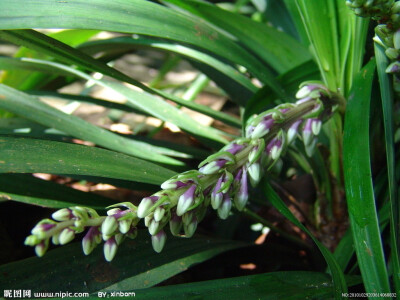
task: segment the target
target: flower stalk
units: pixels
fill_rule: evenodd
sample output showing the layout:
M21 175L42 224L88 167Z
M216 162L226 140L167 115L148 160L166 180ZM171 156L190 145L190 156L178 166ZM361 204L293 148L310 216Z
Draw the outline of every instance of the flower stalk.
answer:
M25 245L34 246L38 256L44 256L51 238L54 244L66 244L73 240L76 235L88 229L82 241L84 255L90 254L97 245L104 241L104 257L109 262L115 257L118 247L126 237L135 238L137 234L137 225L142 218L150 234L153 248L157 252L161 252L166 242L165 227L169 224L170 231L174 236L191 237L195 233L198 224L204 217L209 205L213 208L221 219L227 219L233 207L240 211L244 211L249 198L249 182L255 187L262 177L280 158L296 137L302 138L307 154L311 155L316 145L316 137L320 131L322 123L332 115L339 102L339 96L318 83L304 83L296 95L299 100L295 103L283 104L250 119L245 129L245 137L236 139L226 146L200 163L198 170L192 170L177 175L164 182L161 186L162 190L142 200L138 206L128 202L120 203L110 207L106 216L100 216L93 209L82 207L71 207L58 210L52 216L54 220L46 219L41 221L32 230L31 235L26 238Z

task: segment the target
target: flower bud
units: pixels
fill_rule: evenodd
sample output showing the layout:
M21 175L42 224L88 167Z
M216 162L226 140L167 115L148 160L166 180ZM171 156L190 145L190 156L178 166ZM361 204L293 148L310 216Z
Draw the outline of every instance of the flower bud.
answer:
M118 222L119 231L123 234L127 233L130 230L132 222L132 219L123 219Z
M227 161L224 159L220 159L218 160L212 161L199 168L199 171L203 174L207 175L214 174L221 170L225 165Z
M146 197L142 199L139 205L137 210L137 214L138 218L143 218L147 216L147 215L151 213L150 209L153 205L159 198L158 196L149 196L151 197Z
M153 219L149 224L148 229L150 235L154 235L159 231L160 227L160 222L158 222Z
M322 121L318 119L312 119L311 127L312 131L312 132L316 137L319 134L322 126Z
M195 184L192 184L179 198L176 212L178 216L181 216L193 205L194 201L196 186Z
M101 240L101 235L98 229L98 227L90 227L90 228L82 240L82 245L83 251L85 255L89 255L100 242Z
M261 168L259 163L257 162L252 164L248 167L248 169L249 175L252 186L255 187L259 182L261 178Z
M400 62L396 61L392 63L386 68L386 73L399 73L400 71Z
M159 222L164 216L166 212L166 210L162 207L157 207L154 212L154 215L153 216L155 221Z
M245 171L241 172L240 182L239 189L235 194L234 199L235 207L240 211L242 211L246 204L248 200L248 189L247 176L247 172L244 170Z
M52 218L57 221L65 221L70 220L73 216L71 210L67 208L63 208L63 209L58 210L52 214Z
M132 227L128 233L126 233L126 236L130 238L131 239L135 239L137 235L138 232L136 227Z
M115 216L107 216L103 222L101 227L101 231L103 235L108 236L112 235L117 229L118 227L118 223Z
M75 231L69 228L66 228L60 233L59 240L60 245L64 245L68 243L74 239L75 235Z
M225 194L224 197L223 201L221 205L218 209L217 211L220 218L222 219L226 219L229 215L230 211L231 211L232 203L230 196L227 194Z
M223 195L220 191L222 185L223 179L224 176L220 176L211 194L211 204L213 208L214 209L218 209L218 208L221 204L222 203Z
M166 190L171 189L173 190L181 188L187 186L188 183L185 183L179 180L175 179L170 179L166 181L161 185L161 189Z
M110 237L105 243L103 249L105 259L109 262L111 262L115 256L118 248L117 244L114 237Z
M270 130L274 124L274 120L271 116L267 116L267 118L262 120L261 122L256 125L253 132L252 132L250 137L253 139L256 139L264 137Z
M313 120L311 119L307 119L305 122L302 133L304 145L308 145L311 143L314 136L313 137L312 126Z
M193 236L197 228L198 222L196 217L193 217L190 222L191 223L184 224L184 227L185 237L189 238Z
M182 218L178 216L174 213L173 213L169 222L170 228L171 233L175 236L179 236L182 226Z
M45 239L47 240L44 240L35 246L35 252L38 257L42 257L46 252L48 248L49 244L49 239Z
M25 239L24 244L28 246L34 246L40 243L41 242L41 238L40 240L36 235L30 235Z
M301 120L297 120L292 124L288 130L287 135L287 141L289 145L293 140L294 140L298 130L298 128L302 121Z
M152 245L155 252L160 253L165 245L166 239L167 238L165 232L162 230L160 230L156 235L152 235L151 239L152 241Z

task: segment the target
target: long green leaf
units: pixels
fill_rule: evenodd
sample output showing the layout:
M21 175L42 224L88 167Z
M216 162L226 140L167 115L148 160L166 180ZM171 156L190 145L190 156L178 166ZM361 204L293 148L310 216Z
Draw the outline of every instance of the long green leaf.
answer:
M136 291L136 296L142 299L222 299L286 299L290 300L301 299L332 299L334 291L331 281L328 275L323 273L299 271L290 271L288 272L276 272L223 279L162 287L157 287L149 289ZM359 278L355 277L348 277L348 285L354 285L360 282Z
M309 51L294 39L288 35L264 24L254 21L249 18L233 13L227 11L205 2L186 0L166 0L162 2L170 3L186 10L205 19L211 23L234 35L240 42L271 66L279 73L283 73L296 66L297 66L311 58Z
M265 179L263 185L262 183L262 188L267 198L278 211L280 212L293 223L309 235L313 240L321 252L325 259L329 268L332 278L334 286L334 291L335 299L342 299L342 293L345 293L347 291L347 287L343 272L334 257L332 253L320 242L314 237L311 233L292 213L286 205L280 198Z
M34 3L21 0L2 0L0 4L0 29L41 28L92 29L141 34L151 36L155 36L191 44L210 51L235 63L245 67L262 81L267 82L272 86L276 86L276 91L281 92L272 75L266 68L260 68L260 61L251 55L234 41L232 37L223 32L217 30L199 18L186 15L148 1L138 0L125 1L121 0L114 1L100 0L92 0L88 2L83 0L67 2L55 2L51 0L39 0Z
M156 149L147 144L125 138L89 123L75 116L66 114L40 101L38 98L19 91L7 86L0 84L0 107L7 110L43 125L57 129L70 134L75 137L90 141L113 150L138 157L163 163L178 164L183 164L178 161L164 156L155 152Z
M193 265L209 259L219 254L235 248L246 246L247 244L226 240L213 239L202 237L194 237L189 241L181 238L169 237L162 254L155 253L152 248L147 230L140 230L137 238L133 241L127 240L119 247L117 255L111 263L107 263L104 259L100 245L93 253L86 257L83 253L80 243L71 244L51 251L41 258L34 257L0 266L0 282L6 289L30 289L34 292L43 292L74 291L94 293L101 290L106 291L121 291L141 289L153 286L173 276L186 270ZM50 273L54 280L49 280Z
M127 180L155 184L159 184L175 174L175 173L167 169L146 161L119 153L99 148L44 140L0 136L0 173L39 173L87 175Z
M391 211L390 209L391 252L391 261L393 269L393 279L396 288L396 292L400 294L400 264L399 260L400 252L400 243L399 239L400 225L399 221L400 215L400 206L397 200L397 188L395 170L394 135L393 106L394 98L390 75L386 73L386 69L389 63L388 59L382 46L374 42L377 65L377 68L380 86L385 134L385 141L387 165L388 191Z
M84 192L50 181L43 180L26 174L0 174L0 198L6 199L39 206L51 208L61 208L78 205L81 206L87 206L101 210L108 206L115 204L115 201L95 194L94 193Z
M390 292L388 278L379 229L372 182L369 137L369 114L371 95L371 90L375 66L375 61L371 61L358 75L355 79L349 98L346 111L344 131L343 159L345 180L346 193L349 213L355 248L366 292Z
M146 91L168 98L174 99L179 98L168 94L162 91L149 88L145 85L112 68L100 61L96 60L80 51L38 32L31 30L16 30L14 31L0 31L0 37L15 43L49 54L62 61L82 67L88 70L95 71L135 85ZM146 93L134 91L121 84L109 82L106 87L116 89L121 94L129 93L132 97L127 97L135 106L165 121L169 121L179 127L199 136L213 139L220 142L224 142L224 139L218 135L215 131L209 128L205 128L182 112L161 100ZM88 74L66 67L60 69L69 70L71 73L83 78L88 79ZM105 81L92 78L90 79L98 84ZM48 65L58 66L54 63L48 62ZM32 59L31 62L40 61Z

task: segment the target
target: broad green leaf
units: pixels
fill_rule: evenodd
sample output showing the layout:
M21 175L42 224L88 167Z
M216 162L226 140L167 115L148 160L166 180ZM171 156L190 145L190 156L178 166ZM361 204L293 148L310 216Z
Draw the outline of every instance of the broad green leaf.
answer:
M115 204L115 201L95 194L94 193L84 192L50 181L43 180L26 174L0 174L0 198L6 199L39 206L51 208L61 208L73 206L87 206L101 210L108 206Z
M400 264L399 260L400 252L400 242L399 237L400 229L400 225L399 221L400 217L400 206L397 200L398 198L397 190L398 188L396 183L395 166L394 125L393 116L394 106L393 108L394 99L392 82L392 78L386 72L386 68L388 67L389 61L382 46L374 42L378 76L380 85L381 97L383 112L383 117L385 133L385 142L387 166L388 190L390 206L390 219L391 251L391 261L393 269L393 280L395 284L396 292L400 294Z
M297 66L311 58L309 51L294 39L288 35L264 24L254 21L246 17L221 9L216 6L204 2L188 0L166 0L162 2L170 3L186 10L195 15L202 17L212 24L217 26L235 36L249 51L253 52L269 65L273 67L278 73L282 73Z
M104 177L149 183L158 185L174 175L174 172L149 162L119 153L99 148L44 140L1 136L0 139L0 151L2 154L0 160L0 173L41 173L86 175Z
M285 272L275 272L231 278L221 279L162 287L157 287L149 289L136 291L136 296L142 299L218 299L224 300L229 299L320 299L332 299L334 291L329 275L323 273L300 271L287 271ZM348 277L347 281L350 286L360 283L359 277Z
M2 0L0 4L0 29L43 28L87 29L104 30L129 33L133 33L159 37L177 41L187 44L191 44L214 53L246 68L263 82L269 82L271 86L276 86L276 91L281 92L272 75L266 68L260 68L260 61L245 50L229 35L216 29L200 18L187 15L148 1L139 0L123 1L93 0L89 2L82 0L67 2L55 2L51 0L41 0L33 2L21 0Z
M40 101L38 98L19 91L5 85L0 84L0 108L7 110L43 125L68 133L75 137L93 142L104 147L127 154L162 163L179 164L183 164L178 161L164 156L155 152L153 147L147 144L128 139L91 124L75 116L66 114Z
M350 222L357 256L366 292L376 292L381 293L390 292L388 278L380 233L378 223L379 225L376 209L372 181L369 138L369 110L370 106L372 82L375 68L375 61L371 61L358 75L355 79L349 98L346 110L344 130L343 149L343 159L346 193Z
M49 251L43 258L34 257L0 266L0 280L7 289L30 289L34 292L53 291L74 291L94 293L101 290L106 291L121 291L141 289L153 286L173 276L186 270L193 265L209 259L221 253L248 245L243 243L226 240L213 239L197 236L189 240L169 236L164 249L160 254L155 252L152 248L147 230L140 230L138 236L135 240L125 240L119 248L116 256L111 263L105 262L100 244L89 256L84 256L80 242ZM49 280L50 274L53 280Z
M314 237L311 233L292 213L286 205L280 198L266 180L262 184L262 188L267 198L277 210L281 213L294 224L308 234L313 240L321 252L325 259L329 268L332 278L334 287L334 291L335 299L342 299L342 293L345 293L347 291L347 287L343 272L334 257L332 253L320 242Z

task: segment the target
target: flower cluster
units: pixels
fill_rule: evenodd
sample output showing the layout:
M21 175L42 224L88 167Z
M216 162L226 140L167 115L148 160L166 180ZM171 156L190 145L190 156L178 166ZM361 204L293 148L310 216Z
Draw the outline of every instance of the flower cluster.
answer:
M71 241L76 234L88 229L82 241L83 252L87 255L103 240L104 244L104 254L107 261L111 261L115 256L118 246L125 237L134 238L137 233L137 224L142 218L150 234L154 250L158 253L162 250L166 240L165 227L169 224L170 231L174 236L191 237L195 232L198 224L204 217L209 205L213 208L221 219L227 219L233 207L240 211L244 209L249 198L249 181L252 186L256 186L265 172L273 166L297 136L301 136L308 155L312 155L323 121L329 117L337 105L337 96L318 83L309 83L302 85L296 96L299 100L295 103L283 104L250 119L245 129L245 137L234 140L217 153L210 156L201 163L198 170L192 170L177 175L164 182L161 186L161 191L143 199L137 207L130 203L122 203L112 206L105 216L100 216L93 209L81 207L72 207L59 210L52 215L53 220L47 219L42 221L33 228L32 234L26 238L25 245L34 246L38 256L44 255L51 239L54 244L65 244Z
M386 56L388 57L391 63L386 70L387 73L397 74L400 73L400 2L392 0L347 0L346 3L355 13L357 15L364 17L371 17L378 21L379 25L375 26L375 34L374 41L378 43L384 47ZM395 75L395 86L399 86L399 80Z
M371 17L374 19L388 18L392 13L393 6L396 2L393 0L346 0L346 5L353 10L356 15L363 17Z

